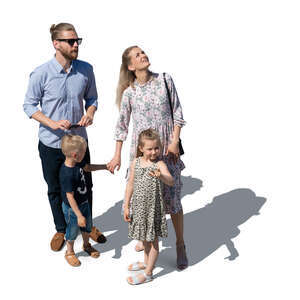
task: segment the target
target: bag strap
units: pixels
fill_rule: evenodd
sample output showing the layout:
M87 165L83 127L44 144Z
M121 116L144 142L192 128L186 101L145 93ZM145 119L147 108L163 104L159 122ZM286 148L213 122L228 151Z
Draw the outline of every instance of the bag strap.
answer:
M167 83L165 76L165 73L163 73L163 77L165 85L167 91L167 95L168 99L171 112L172 121L174 122L173 111L171 100L171 97L169 89Z

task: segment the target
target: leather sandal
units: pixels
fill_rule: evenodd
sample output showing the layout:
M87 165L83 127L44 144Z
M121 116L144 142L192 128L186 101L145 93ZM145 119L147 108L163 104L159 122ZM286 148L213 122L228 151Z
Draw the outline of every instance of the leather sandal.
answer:
M81 265L81 262L80 261L76 256L74 252L71 252L67 253L67 251L65 254L65 258L70 265L74 267L77 267Z
M100 256L100 252L98 251L93 247L92 247L90 243L89 242L87 246L82 245L84 246L83 247L82 249L86 252L92 257L94 258L98 258Z

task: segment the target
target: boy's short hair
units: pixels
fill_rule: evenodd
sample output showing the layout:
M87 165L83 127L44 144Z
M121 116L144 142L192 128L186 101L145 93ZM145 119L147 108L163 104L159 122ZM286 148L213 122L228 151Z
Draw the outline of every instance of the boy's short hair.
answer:
M70 156L72 152L76 152L77 153L81 151L85 148L87 147L87 143L85 139L82 137L78 135L74 135L68 134L64 136L63 137L61 141L61 147L62 151L65 156Z

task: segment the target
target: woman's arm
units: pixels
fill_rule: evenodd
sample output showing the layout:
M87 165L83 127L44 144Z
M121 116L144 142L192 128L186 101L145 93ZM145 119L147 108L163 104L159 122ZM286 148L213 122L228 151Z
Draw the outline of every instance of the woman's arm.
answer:
M174 127L173 135L171 143L168 146L167 152L166 155L169 155L171 160L174 163L176 163L179 157L179 140L181 129L181 127L175 124Z
M178 146L181 129L185 124L186 123L183 118L182 109L177 92L175 86L174 82L169 74L166 74L166 79L168 88L170 92L171 102L173 111L174 127L172 139L170 144L168 147L167 151L167 155L169 155L171 159L175 164L179 157L179 148Z
M116 167L118 172L119 171L121 164L121 154L123 142L122 140L117 140L116 143L115 153L113 158L112 159L107 165L108 170L113 174Z
M108 166L109 172L114 173L115 168L120 169L121 165L121 153L123 141L125 141L127 137L130 120L131 112L131 106L130 101L131 95L129 91L125 90L123 93L121 101L120 112L118 121L116 127L115 132L116 148L115 153L113 159L109 162Z

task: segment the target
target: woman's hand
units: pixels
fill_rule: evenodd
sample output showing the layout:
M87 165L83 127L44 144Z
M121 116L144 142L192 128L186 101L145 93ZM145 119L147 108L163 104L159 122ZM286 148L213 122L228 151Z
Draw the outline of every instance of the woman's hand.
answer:
M169 144L166 155L168 156L169 160L170 161L174 163L174 165L177 161L179 157L179 150L178 141L174 141L170 144Z
M121 156L119 155L115 155L113 158L107 165L108 170L113 174L114 174L114 169L115 171L116 167L118 172L121 166Z

